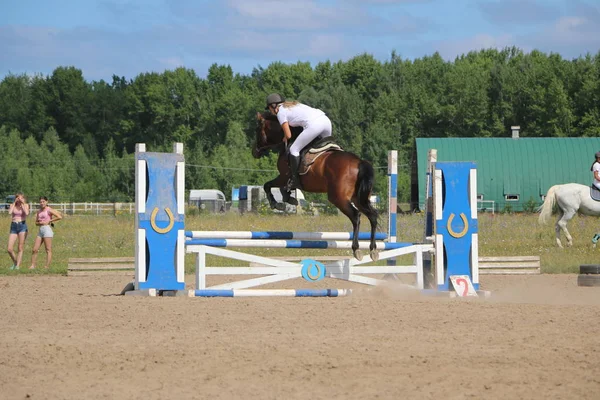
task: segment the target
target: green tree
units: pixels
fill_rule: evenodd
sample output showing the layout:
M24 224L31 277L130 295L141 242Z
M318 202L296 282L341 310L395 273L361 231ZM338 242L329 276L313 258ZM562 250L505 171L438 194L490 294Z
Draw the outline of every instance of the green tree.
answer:
M0 83L0 126L4 125L9 128L13 128L18 130L22 133L27 132L28 126L28 110L31 100L31 89L29 79L27 75L16 75L8 74Z
M48 105L48 111L54 121L56 121L56 129L62 141L66 143L72 152L79 143L86 132L86 123L88 120L88 113L90 97L89 85L85 80L83 76L82 71L74 67L57 67L49 79L51 97L51 101Z

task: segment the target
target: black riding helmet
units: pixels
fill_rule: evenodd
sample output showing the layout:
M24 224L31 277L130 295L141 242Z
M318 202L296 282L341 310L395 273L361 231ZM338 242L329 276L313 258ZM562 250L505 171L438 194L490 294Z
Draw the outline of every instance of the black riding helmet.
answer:
M277 93L273 93L269 95L268 94L266 101L266 105L265 109L268 110L269 105L274 104L279 104L284 102L285 101L284 97Z

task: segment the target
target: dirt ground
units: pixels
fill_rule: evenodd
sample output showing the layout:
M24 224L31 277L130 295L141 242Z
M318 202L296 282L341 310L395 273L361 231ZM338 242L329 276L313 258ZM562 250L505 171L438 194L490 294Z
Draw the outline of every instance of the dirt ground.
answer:
M465 398L510 399L600 399L600 288L577 287L575 275L541 275L537 276L482 276L482 289L492 291L491 299L454 299L417 296L401 290L374 291L343 298L146 298L117 295L128 281L125 277L1 276L0 398L7 399L204 399L334 399L461 399ZM329 282L318 282L324 287L356 287ZM276 287L305 288L307 284L287 283ZM185 281L193 285L193 275Z

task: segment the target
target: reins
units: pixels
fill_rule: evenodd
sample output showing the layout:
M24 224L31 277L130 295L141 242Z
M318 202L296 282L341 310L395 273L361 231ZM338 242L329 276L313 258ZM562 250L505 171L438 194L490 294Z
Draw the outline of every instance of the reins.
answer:
M256 151L259 152L263 151L264 150L272 150L282 145L284 143L277 143L275 144L267 145L259 147L256 147Z

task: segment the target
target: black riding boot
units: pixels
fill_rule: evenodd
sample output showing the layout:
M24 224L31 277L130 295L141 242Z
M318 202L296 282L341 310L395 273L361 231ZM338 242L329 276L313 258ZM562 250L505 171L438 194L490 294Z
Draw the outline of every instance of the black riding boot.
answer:
M300 156L294 156L290 154L289 156L290 174L290 179L286 188L288 190L292 190L297 188L301 188L300 179L298 173L299 166L301 161Z

